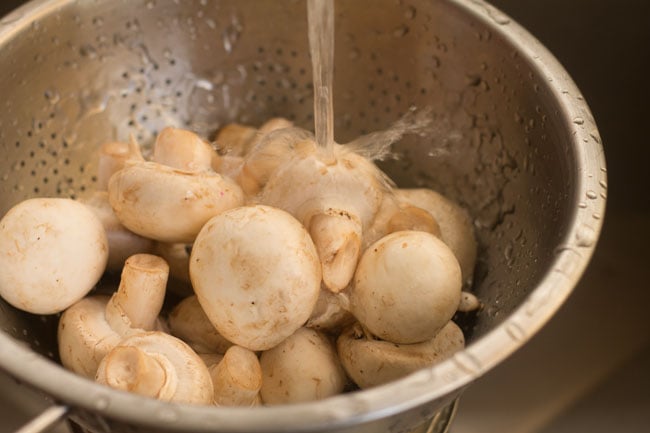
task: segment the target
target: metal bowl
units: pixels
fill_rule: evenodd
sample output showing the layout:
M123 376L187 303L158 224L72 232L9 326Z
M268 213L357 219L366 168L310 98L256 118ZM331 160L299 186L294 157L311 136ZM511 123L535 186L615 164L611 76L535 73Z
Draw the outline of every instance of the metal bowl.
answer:
M445 362L386 385L317 402L269 408L233 409L174 405L112 390L65 371L57 362L56 317L34 317L0 302L0 367L69 407L74 420L95 431L198 432L402 432L422 423L457 396L462 389L521 346L550 319L574 287L590 259L601 228L606 196L606 171L600 138L586 102L566 72L543 46L507 16L480 0L407 1L348 0L336 2L335 127L337 141L345 142L363 133L385 128L412 107L430 107L437 128L426 136L408 136L395 147L400 158L381 165L402 187L429 186L456 199L472 212L480 245L479 260L473 289L485 306L466 330L469 347ZM94 153L101 142L134 134L146 143L166 124L183 125L209 137L223 123L234 121L257 124L272 116L284 116L309 129L312 124L312 89L304 1L37 0L0 20L0 84L3 97L0 132L3 157L0 167L0 215L22 199L34 196L76 196L94 187Z

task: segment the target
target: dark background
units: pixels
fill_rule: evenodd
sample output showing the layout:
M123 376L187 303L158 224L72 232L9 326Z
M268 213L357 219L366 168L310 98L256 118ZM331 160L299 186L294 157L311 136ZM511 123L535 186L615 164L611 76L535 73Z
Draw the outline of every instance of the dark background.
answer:
M518 352L472 385L464 394L452 433L564 433L589 431L593 433L647 431L650 425L650 318L650 251L650 142L647 138L650 121L647 105L650 95L650 0L491 0L493 4L511 16L545 44L567 69L589 103L602 136L608 168L608 207L601 239L589 269L569 300L543 330ZM0 17L23 1L0 0Z

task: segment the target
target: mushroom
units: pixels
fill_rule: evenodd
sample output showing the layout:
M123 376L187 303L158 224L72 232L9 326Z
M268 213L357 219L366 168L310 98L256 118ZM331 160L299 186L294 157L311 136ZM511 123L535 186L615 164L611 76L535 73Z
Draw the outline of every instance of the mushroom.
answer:
M139 254L128 258L125 264L118 289L110 298L100 295L84 298L67 309L60 318L58 329L59 352L62 364L70 370L87 377L94 377L99 363L106 354L125 336L141 330L162 329L158 316L164 300L168 269L166 263L161 258L146 254Z
M212 324L203 310L196 296L191 296L186 298L174 307L168 318L168 322L171 334L183 340L199 354L208 353L218 353L223 354L233 344L221 335Z
M243 203L243 194L240 187L230 179L211 171L195 172L184 171L153 162L128 161L123 168L112 176L109 185L109 200L117 216L125 227L142 236L164 242L175 243L181 242L191 243L203 225L212 217L228 209L239 206Z
M326 336L312 329L300 328L291 336L275 347L262 353L260 360L263 377L262 387L260 392L264 404L271 405L305 402L317 400L332 396L341 393L347 384L347 379L336 353L334 346Z
M334 292L338 292L344 289L351 280L360 254L362 233L365 228L369 227L381 205L383 195L389 188L388 182L384 175L371 161L347 150L342 146L336 145L334 149L334 161L325 156L323 149L296 155L273 172L261 193L260 202L286 210L303 223L310 233L318 251L322 266L324 284Z
M299 128L289 128L285 129L273 130L262 136L256 138L255 143L245 156L240 171L235 177L247 195L253 196L261 190L274 172L283 164L299 155L313 154L317 148L316 144L312 139L311 133Z
M346 296L341 293L334 293L325 288L321 288L317 302L305 326L311 328L328 333L337 334L344 328L354 322L354 318L349 311L349 302Z
M190 283L189 270L189 259L192 246L187 243L169 243L157 242L154 247L154 252L161 257L167 262L170 268L170 276L186 283Z
M317 253L309 235L297 220L284 211L263 205L232 209L214 217L205 224L195 241L190 260L190 276L199 301L210 321L227 340L251 350L264 350L275 346L302 326L309 317L318 297L321 279L321 271Z
M122 169L127 160L143 160L139 147L134 138L132 136L129 143L117 142L107 142L100 146L98 160L97 181L96 186L98 190L103 191L107 190L110 177L116 172Z
M431 339L452 317L456 311L460 301L462 283L460 269L457 260L451 251L441 240L429 233L418 231L400 231L385 236L367 249L360 260L349 295L351 312L370 332L382 339L395 343L417 343Z
M221 361L209 368L214 390L214 403L219 406L253 406L261 404L259 393L262 386L262 373L259 361L255 353L245 348L238 346L232 346L225 353Z
M134 254L143 253L149 253L152 249L154 245L153 241L138 235L130 231L123 226L115 214L109 202L107 191L97 191L90 195L80 200L83 203L98 217L102 224L106 233L108 244L108 255L107 270L114 271L121 270L126 259Z
M395 189L395 193L399 201L424 209L434 217L440 228L440 237L454 253L461 267L463 281L466 286L470 286L477 257L477 244L474 233L472 220L468 212L457 204L435 191L428 189Z
M469 312L477 310L481 308L481 303L477 297L473 294L464 290L461 294L461 299L458 308L458 312Z
M157 135L153 149L153 161L170 167L189 172L195 172L211 170L214 158L219 158L212 146L202 139L196 134L188 130L170 127L166 127Z
M216 138L217 145L224 153L229 155L243 157L268 134L274 131L293 127L293 123L287 119L281 118L272 118L265 122L259 129L235 123L228 124L221 128Z
M170 402L194 404L211 404L213 395L212 383L208 369L200 357L188 346L180 340L168 334L153 331L137 333L124 339L105 356L99 365L95 378L97 382L118 389Z
M216 137L216 141L217 145L222 152L228 155L242 157L248 152L250 145L253 141L258 131L256 128L235 123L231 123L221 127Z
M340 360L348 376L362 389L380 385L403 377L420 369L432 366L448 358L464 348L464 337L461 329L454 322L450 321L431 339L420 343L410 344L398 344L367 337L358 323L350 327L340 335L337 341L337 349Z
M370 227L364 232L363 239L362 250L366 249L372 244L388 234L398 231L409 230L424 231L440 237L440 228L437 222L431 214L425 210L406 203L400 203L396 196L391 193L384 195L381 206L374 219Z
M54 314L62 311L85 296L99 280L105 269L108 257L108 243L105 231L99 219L84 205L74 200L61 198L36 198L23 201L12 207L0 222L0 295L14 307L35 314Z

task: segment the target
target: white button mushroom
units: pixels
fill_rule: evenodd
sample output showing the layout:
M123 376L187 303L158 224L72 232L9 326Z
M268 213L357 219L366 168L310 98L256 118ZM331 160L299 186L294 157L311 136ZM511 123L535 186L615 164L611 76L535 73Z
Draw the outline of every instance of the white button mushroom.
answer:
M431 366L448 358L455 353L464 348L464 337L460 328L450 320L431 340L414 344L398 344L367 337L358 324L349 328L340 335L337 341L337 347L340 360L348 375L359 387L363 389L383 384L401 378L422 368Z
M350 300L350 311L368 330L380 338L395 343L415 343L429 340L451 319L459 304L461 292L461 273L457 260L449 248L439 239L429 233L418 231L399 231L386 236L368 248L362 256L355 274L354 284L349 294Z
M225 353L232 343L220 335L203 310L196 296L191 296L186 298L174 307L168 318L168 322L171 333L184 341L198 353Z
M316 144L311 138L311 133L299 128L290 128L288 129L274 130L267 134L256 138L254 145L247 153L244 158L241 170L235 178L247 195L253 196L260 191L277 168L288 161L300 155L314 154L317 148Z
M362 249L365 250L372 244L383 237L394 232L406 230L411 230L424 231L440 237L440 228L437 222L431 214L425 210L407 203L400 203L397 197L393 194L387 192L384 196L381 206L370 227L364 232Z
M80 200L83 203L98 217L102 224L106 233L108 244L108 255L107 270L112 271L117 271L121 270L127 258L135 254L142 253L149 253L152 249L154 245L153 241L138 235L130 231L123 226L115 214L108 200L108 193L105 191L96 191L96 192Z
M215 141L221 152L233 156L238 156L240 157L246 155L257 134L258 130L255 128L235 123L230 123L220 128Z
M424 209L434 217L440 228L440 237L454 253L460 265L464 282L468 287L471 283L477 255L477 244L474 233L473 224L468 212L457 204L433 190L427 189L396 189L395 193L400 201Z
M261 403L259 394L262 384L262 373L259 361L255 353L240 346L232 346L225 353L220 362L209 368L214 390L214 403L219 406L255 406Z
M157 318L163 303L168 270L165 262L159 258L141 253L126 260L118 290L111 298L99 295L85 298L74 304L64 312L59 321L58 332L59 353L63 366L86 377L94 377L99 363L106 354L111 349L126 335L138 330L153 330L162 327Z
M317 253L309 235L297 220L284 211L266 206L260 205L233 209L211 219L203 228L197 237L192 250L190 265L190 276L200 304L212 323L226 339L251 350L265 350L276 345L305 323L314 307L320 290L321 271Z
M155 254L163 258L168 264L170 268L170 276L186 283L190 283L189 270L189 260L191 249L191 244L183 243L170 243L156 242L154 248Z
M261 193L260 202L286 210L303 223L310 233L318 250L323 270L323 280L326 286L334 292L339 292L347 286L352 277L359 257L363 230L370 225L380 207L383 195L387 188L383 173L370 161L337 145L335 149L335 160L331 161L323 155L321 150L294 157L274 171Z
M162 308L165 296L169 272L169 268L165 260L155 255L145 254L137 254L127 259L124 265L118 290L113 294L107 306L106 319L116 331L122 334L126 334L132 329L153 330L157 323L159 314Z
M217 145L223 153L232 156L236 156L243 157L268 134L274 131L293 127L293 123L287 119L281 118L272 118L265 122L259 129L235 123L228 124L221 128L218 133L216 139Z
M106 355L99 365L95 379L99 383L118 389L170 402L196 404L211 404L213 396L212 383L208 369L200 357L179 339L161 332L143 332L131 336L123 340Z
M211 170L213 159L218 158L215 150L205 141L196 134L190 131L182 129L170 127L165 127L158 135L154 144L153 151L153 161L174 168L190 172Z
M0 295L16 308L36 314L52 314L62 311L86 295L99 280L105 269L108 257L108 243L104 229L98 218L84 205L71 199L55 198L37 198L24 201L13 207L0 222Z
M305 402L323 399L341 393L347 383L347 379L336 353L334 346L326 336L312 329L300 328L291 336L275 347L262 353L260 360L263 376L263 384L260 392L264 404L271 405Z
M132 137L130 143L116 142L109 142L102 145L99 149L97 179L96 188L101 191L107 190L110 177L116 172L122 169L127 160L143 160L139 145Z
M311 328L333 334L337 334L345 327L355 321L354 317L349 311L349 302L346 296L342 293L334 293L326 288L321 288L317 302L305 326Z
M233 181L212 171L196 172L183 171L152 162L138 162L128 161L124 168L113 175L109 183L109 200L117 216L125 227L142 236L164 242L192 242L203 225L212 217L228 209L239 206L243 203L243 194L240 187Z
M461 300L458 307L458 311L463 312L469 312L477 310L481 308L481 303L477 297L473 294L464 290L461 294Z

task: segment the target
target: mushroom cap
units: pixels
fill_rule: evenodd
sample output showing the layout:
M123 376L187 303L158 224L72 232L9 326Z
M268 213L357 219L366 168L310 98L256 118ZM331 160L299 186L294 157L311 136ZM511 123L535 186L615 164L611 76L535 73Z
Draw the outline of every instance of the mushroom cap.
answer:
M367 249L360 260L354 279L354 284L350 292L350 311L368 330L382 339L396 343L416 343L431 339L452 317L459 305L462 285L460 268L455 257L449 248L439 239L429 233L418 231L400 231L385 236Z
M232 209L213 218L205 225L195 240L190 261L190 276L200 304L211 322L226 339L251 350L265 350L276 345L305 323L309 317L319 295L321 278L321 267L315 247L308 233L296 219L284 211L266 206L259 205Z
M287 129L273 130L266 134L258 134L253 146L245 156L243 169L240 179L245 180L251 188L245 189L249 194L258 192L265 184L278 167L299 155L315 154L317 147L316 143L311 140L311 133L299 128L289 128Z
M196 296L189 296L176 305L168 317L168 322L171 333L184 341L198 353L218 353L223 354L233 344L221 335L210 321L203 310Z
M385 189L383 174L372 162L354 153L346 151L340 146L335 146L335 162L328 161L319 151L313 151L288 159L271 174L261 194L260 202L283 209L292 214L308 228L311 218L316 215L339 210L344 211L358 219L364 228L368 226L379 209Z
M461 329L454 322L449 321L433 338L424 342L413 344L398 344L366 337L358 324L351 326L340 335L337 341L337 347L340 360L350 378L362 389L380 385L401 378L422 368L431 366L446 359L458 351L464 349L464 337Z
M164 370L163 382L160 392L156 397L163 400L180 403L199 404L211 404L213 396L213 390L212 383L208 369L203 361L190 347L180 340L170 335L160 332L154 331L135 334L122 340L102 361L97 370L96 381L105 384L112 384L111 378L107 373L133 370L138 369L136 365L125 365L125 359L121 355L114 358L115 349L130 347L137 348L147 356L153 358ZM111 366L114 361L117 365Z
M63 366L71 371L89 378L94 378L99 364L106 354L119 343L122 338L109 324L105 318L105 312L109 297L105 296L91 296L83 299L68 308L62 315L59 321L57 337L60 357Z
M440 237L454 253L460 265L463 277L463 283L470 285L477 257L477 245L472 220L468 212L462 207L435 191L423 188L421 189L398 189L394 191L400 201L423 209L430 213L438 223L440 230Z
M157 135L153 149L153 161L178 169L193 172L211 169L213 159L217 157L216 152L209 144L192 131L171 127L166 127Z
M106 267L108 256L108 243L105 231L99 219L84 205L74 200L61 198L37 198L24 201L11 208L0 222L0 295L16 308L36 314L52 314L62 311L85 296L99 280Z
M228 178L213 172L187 172L152 162L127 162L124 168L112 176L109 185L109 200L117 216L124 226L130 230L145 237L164 242L192 242L203 225L212 217L228 209L239 206L243 203L243 193L238 185Z
M341 393L347 383L347 379L336 353L334 346L326 336L312 329L306 328L300 328L291 336L275 347L262 353L260 360L263 377L262 387L260 391L263 403L270 405L304 402L318 400Z

